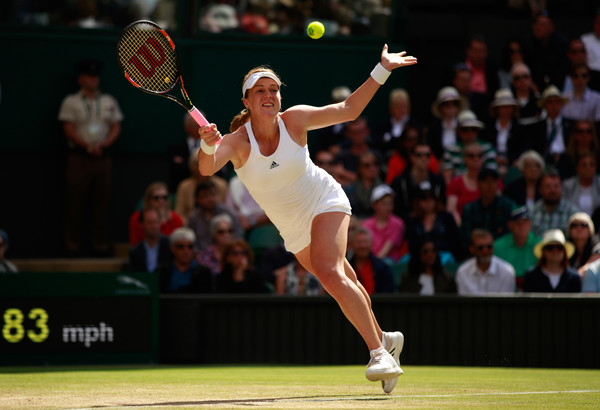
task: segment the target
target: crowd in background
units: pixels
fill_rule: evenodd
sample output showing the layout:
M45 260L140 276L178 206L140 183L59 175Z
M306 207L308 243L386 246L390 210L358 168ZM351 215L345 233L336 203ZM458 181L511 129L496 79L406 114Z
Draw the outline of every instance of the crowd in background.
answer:
M594 17L593 28L570 40L559 32L548 14L541 11L533 20L530 31L509 39L504 56L492 55L485 38L476 34L466 39L464 59L455 63L452 79L439 90L428 114L411 112L411 95L406 89L380 90L389 93L389 117L379 124L362 116L350 122L311 132L309 146L314 162L334 176L348 194L353 210L347 257L369 294L403 292L427 295L441 293L473 294L527 292L563 292L600 291L600 247L595 227L600 226L600 191L598 126L600 122L600 15ZM169 149L170 175L149 185L129 221L130 258L127 270L159 272L162 292L316 294L324 292L317 280L286 251L275 229L231 169L210 177L200 175L197 164L198 125L188 116L183 125L187 139ZM69 137L76 155L101 157L102 144ZM343 84L332 89L331 102L343 101L353 92ZM81 74L97 77L99 68L88 61ZM89 121L96 108L85 104L81 110ZM9 239L4 233L0 245L0 264ZM67 124L72 121L63 105L59 119ZM112 111L114 123L122 120L118 106ZM205 30L216 30L204 18ZM85 132L96 133L93 121ZM219 1L214 8L228 5Z

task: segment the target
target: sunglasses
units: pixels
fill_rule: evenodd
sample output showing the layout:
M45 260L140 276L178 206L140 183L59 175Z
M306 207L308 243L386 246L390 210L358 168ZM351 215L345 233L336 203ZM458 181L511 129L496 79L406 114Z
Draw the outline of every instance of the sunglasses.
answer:
M582 73L580 74L574 74L570 77L577 79L579 78L583 79L587 79L589 76L588 74Z
M482 153L465 153L466 158L479 159L483 158L484 154Z
M437 249L435 248L423 248L421 251L422 254L436 253L437 251Z
M486 250L492 250L493 248L493 244L482 244L482 245L475 246L476 250L481 251L485 249Z
M579 222L575 222L570 225L570 228L588 228L588 224L587 223Z
M559 244L551 244L544 246L544 250L552 251L561 250L561 251L565 249L564 248L563 245Z
M530 78L530 75L526 74L521 74L523 75L517 75L513 76L513 80L518 81L522 79L526 79Z
M193 249L193 244L177 244L176 243L175 248L179 250L186 249L186 248L190 250Z
M578 128L577 130L576 128L576 133L583 134L592 134L592 129L590 128L582 129L584 128Z
M154 200L166 200L168 199L168 195L155 195L151 198Z
M416 156L416 157L423 158L429 158L431 154L432 153L426 152L428 153L420 152L416 152L412 154Z
M232 234L234 232L233 229L220 229L222 230L217 230L216 233L219 234L227 234L225 233Z

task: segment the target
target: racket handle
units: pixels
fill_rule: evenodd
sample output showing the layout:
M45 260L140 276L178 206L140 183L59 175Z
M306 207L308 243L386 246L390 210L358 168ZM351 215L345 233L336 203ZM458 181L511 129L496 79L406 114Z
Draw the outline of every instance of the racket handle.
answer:
M192 107L189 111L189 113L196 122L202 127L207 126L205 125L209 124L205 117L202 114L196 107L192 106Z

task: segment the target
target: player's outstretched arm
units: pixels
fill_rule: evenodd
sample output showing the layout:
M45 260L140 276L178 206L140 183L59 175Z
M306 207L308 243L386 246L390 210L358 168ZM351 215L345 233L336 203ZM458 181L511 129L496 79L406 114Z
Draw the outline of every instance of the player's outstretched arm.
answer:
M201 140L201 148L198 153L199 167L200 173L205 176L212 175L221 169L231 158L234 151L230 140L228 141L223 139L215 124L208 124L198 130Z

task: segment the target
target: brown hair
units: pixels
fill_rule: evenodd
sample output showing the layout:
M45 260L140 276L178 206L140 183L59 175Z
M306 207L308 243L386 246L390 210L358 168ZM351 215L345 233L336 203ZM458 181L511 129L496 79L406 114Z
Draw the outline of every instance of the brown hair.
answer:
M251 247L248 242L240 238L238 238L233 240L228 244L224 250L221 263L223 269L228 263L228 259L230 255L235 249L239 247L243 248L246 252L248 256L250 266L253 266L254 260L254 253Z
M230 132L233 132L250 120L250 112L245 108L233 118L230 124ZM242 84L244 84L249 77L253 74L257 72L269 72L279 77L272 69L267 66L259 66L250 70L244 77ZM248 90L247 90L243 98L247 98Z

